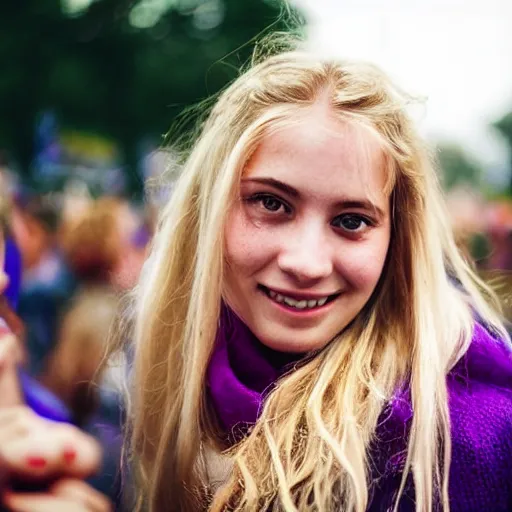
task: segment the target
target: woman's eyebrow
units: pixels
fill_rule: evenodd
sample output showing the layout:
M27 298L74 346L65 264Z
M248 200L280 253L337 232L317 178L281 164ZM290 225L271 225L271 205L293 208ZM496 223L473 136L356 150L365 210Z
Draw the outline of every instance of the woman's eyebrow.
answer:
M385 217L384 211L374 203L366 199L342 198L333 205L337 209L348 209L350 208L363 209L374 212L377 217L381 219ZM251 178L243 178L242 183L251 182L270 186L283 192L294 198L299 198L302 196L298 190L291 186L274 178L268 177L255 177Z
M274 178L268 177L256 177L252 178L246 178L241 181L244 182L252 182L271 186L281 191L286 193L292 197L297 198L301 197L299 191L294 188L293 187Z
M378 206L374 203L366 199L360 200L345 199L336 203L335 207L341 209L349 209L353 208L358 209L362 209L373 212L378 219L382 219L385 218L385 214L383 210Z

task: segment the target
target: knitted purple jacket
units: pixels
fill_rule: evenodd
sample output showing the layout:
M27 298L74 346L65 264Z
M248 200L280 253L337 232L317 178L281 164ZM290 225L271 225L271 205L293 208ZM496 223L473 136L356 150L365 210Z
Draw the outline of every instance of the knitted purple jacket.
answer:
M512 512L512 350L500 340L496 340L480 324L476 324L471 346L466 354L457 364L448 376L449 405L451 422L452 446L452 459L450 471L449 494L451 512ZM380 441L376 448L381 462L379 469L381 478L377 483L369 512L391 511L401 478L404 459L405 441L412 416L410 400L397 398L384 413L388 419L381 425L379 433ZM409 478L409 485L399 507L400 512L414 511L414 490Z
M512 512L512 350L504 341L495 339L481 324L476 324L470 348L447 377L452 438L452 456L449 491L451 512ZM226 432L232 432L236 427L256 422L266 391L281 374L286 363L294 359L271 351L262 345L234 313L224 308L216 346L208 370L208 381L211 401ZM377 433L378 443L374 448L374 480L368 512L383 512L392 510L402 475L407 435L412 417L412 409L409 397L405 395L394 399L383 412ZM414 491L411 478L399 506L399 512L414 512Z

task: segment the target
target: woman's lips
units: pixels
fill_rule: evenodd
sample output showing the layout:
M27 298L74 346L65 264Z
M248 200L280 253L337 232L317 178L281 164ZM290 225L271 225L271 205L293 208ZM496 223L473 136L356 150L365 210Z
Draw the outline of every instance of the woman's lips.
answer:
M312 294L302 293L298 294L294 292L283 292L269 288L263 285L259 285L258 288L275 304L279 306L283 309L290 312L304 314L323 310L338 297L341 293L328 294L324 295L318 294Z

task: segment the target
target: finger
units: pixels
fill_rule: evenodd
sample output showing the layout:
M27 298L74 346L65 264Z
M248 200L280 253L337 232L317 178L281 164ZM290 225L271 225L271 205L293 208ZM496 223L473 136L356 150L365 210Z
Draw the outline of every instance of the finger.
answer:
M7 365L14 365L19 364L22 360L22 353L19 340L12 333L2 335L0 338L0 369Z
M21 361L21 353L19 349L19 342L13 335L7 334L0 339L0 408L9 408L23 403L23 396L19 382L17 369L18 365Z
M43 428L47 422L37 416L32 410L25 406L15 406L4 409L0 408L0 450L5 443L9 442L15 438L25 436L36 430Z
M24 339L24 332L25 330L23 322L17 315L10 307L7 303L4 296L2 297L3 301L3 305L0 306L0 314L5 322L7 327L17 338L17 344L22 354L26 351L23 350L23 345L20 340Z
M94 473L99 467L101 459L101 451L97 442L92 438L82 433L76 428L72 426L55 424L50 426L44 424L37 429L30 431L27 435L12 439L9 443L0 446L0 451L2 458L11 472L17 475L27 475L38 479L45 478L60 474L84 478ZM49 424L53 422L43 422Z
M10 280L9 276L5 273L3 269L0 269L0 294L3 294L4 292L7 288L9 284Z
M18 377L17 366L12 362L10 363L5 363L2 367L0 364L0 408L7 408L23 404L24 399Z
M0 409L0 430L5 425L9 424L14 421L20 420L27 420L28 418L32 419L37 416L30 408L25 405L21 405L10 408Z
M96 472L100 467L102 460L102 451L99 443L91 436L84 433L74 426L63 424L54 424L55 434L60 436L61 448L60 460L66 464L67 472L71 475L84 478Z
M3 502L11 512L93 512L93 509L90 509L85 505L79 502L75 502L53 496L47 493L21 493L5 492L3 496Z
M111 502L102 494L81 480L75 479L61 479L51 486L49 490L51 494L66 499L77 501L83 503L92 510L100 512L107 512L112 509Z

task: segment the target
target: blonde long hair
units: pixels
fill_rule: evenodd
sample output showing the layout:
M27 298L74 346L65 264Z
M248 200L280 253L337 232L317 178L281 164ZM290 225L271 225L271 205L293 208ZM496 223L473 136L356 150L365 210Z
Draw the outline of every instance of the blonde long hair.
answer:
M219 447L216 428L206 398L205 375L217 331L223 284L223 238L227 212L238 194L238 184L245 163L263 135L299 109L306 109L327 92L332 113L345 121L363 124L379 136L390 164L389 180L393 216L392 237L386 267L373 297L356 319L315 357L280 380L266 401L260 418L249 435L229 452L235 464L228 482L214 498L211 510L332 510L334 502L338 510L363 512L368 507L371 482L369 448L375 437L378 418L390 397L406 382L410 388L414 413L409 437L406 464L397 503L409 472L413 474L417 511L430 511L437 500L448 510L448 479L451 449L446 374L467 349L471 340L474 311L506 337L495 296L464 261L454 243L432 159L406 112L410 98L395 87L379 69L364 63L325 61L310 54L292 51L272 56L256 64L222 93L184 166L170 202L164 208L149 258L136 291L135 354L131 385L130 446L138 471L141 495L146 508L152 512L201 510L208 507L203 490L206 484L200 449L202 442Z

